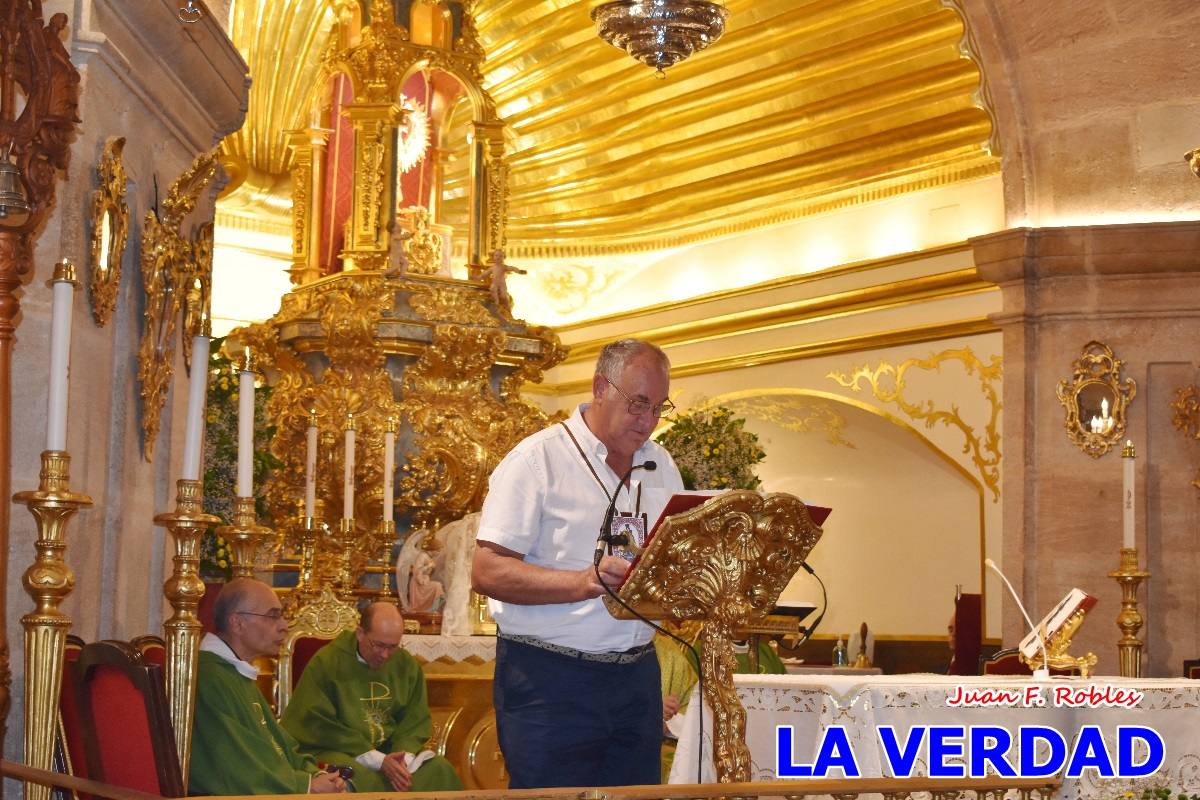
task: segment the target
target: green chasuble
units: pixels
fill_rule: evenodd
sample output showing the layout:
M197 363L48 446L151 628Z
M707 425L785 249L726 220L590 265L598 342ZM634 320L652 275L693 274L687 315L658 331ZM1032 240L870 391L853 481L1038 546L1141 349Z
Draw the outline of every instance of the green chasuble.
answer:
M310 776L318 770L315 762L300 753L294 740L277 723L269 705L254 681L242 676L234 666L214 653L201 650L199 654L195 710L188 790L190 794L213 795L302 794L308 792Z
M406 651L398 650L380 669L372 669L358 657L356 634L348 630L317 652L305 667L302 676L282 717L281 724L300 744L301 749L322 762L355 767L353 782L357 791L393 792L391 784L382 773L358 763L355 758L374 749L384 754L397 752L420 753L432 732L432 722L427 702L425 678L418 661ZM462 790L463 786L452 766L444 758L436 757L425 763L413 774L412 791Z

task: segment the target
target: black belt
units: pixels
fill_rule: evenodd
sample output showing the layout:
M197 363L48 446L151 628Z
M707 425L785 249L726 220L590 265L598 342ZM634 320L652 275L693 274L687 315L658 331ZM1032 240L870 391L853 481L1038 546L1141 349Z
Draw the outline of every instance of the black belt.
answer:
M506 634L501 632L497 634L498 638L530 646L585 661L606 663L627 664L634 663L655 650L653 643L649 643L623 651L613 652L591 653L544 641L532 636L516 634Z

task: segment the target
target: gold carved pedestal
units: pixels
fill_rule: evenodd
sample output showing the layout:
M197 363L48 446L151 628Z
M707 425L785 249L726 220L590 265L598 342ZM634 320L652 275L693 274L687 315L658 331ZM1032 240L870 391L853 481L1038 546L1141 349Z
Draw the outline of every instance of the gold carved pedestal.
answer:
M1119 662L1119 672L1122 677L1142 677L1141 656L1142 642L1136 637L1144 621L1138 609L1137 593L1138 587L1142 581L1150 577L1150 572L1139 569L1138 552L1136 548L1121 548L1120 565L1118 569L1107 574L1118 581L1122 591L1122 607L1117 619L1117 624L1123 635L1118 642Z
M667 518L648 545L618 595L623 602L648 618L680 621L698 619L705 621L701 638L705 700L713 713L714 765L720 783L750 781L750 754L745 742L745 711L732 684L736 666L732 643L741 630L754 625L771 611L780 593L821 536L822 530L813 522L804 503L792 495L736 491L725 493L690 511ZM631 620L635 616L610 596L604 602L614 617Z
M153 521L168 530L175 544L172 575L164 584L164 594L173 608L172 616L164 622L164 637L166 652L166 690L184 786L187 782L190 759L192 718L194 714L196 667L202 630L197 611L205 592L205 585L198 572L201 540L205 531L220 522L219 517L203 513L202 481L181 479L178 483L175 511L156 515Z
M51 768L66 637L72 620L58 608L74 587L74 574L63 559L66 525L79 508L93 505L90 497L69 490L70 456L66 451L42 451L38 490L17 493L12 499L27 506L38 526L35 562L24 572L23 585L35 604L35 609L20 620L24 629L25 687L24 700L25 760L28 765L47 770ZM50 787L26 782L24 795L31 800L49 800Z
M1090 677L1095 666L1098 662L1098 657L1091 652L1079 657L1072 656L1068 653L1074 635L1086 616L1086 611L1081 608L1072 614L1058 631L1051 635L1047 636L1044 625L1041 631L1041 638L1046 644L1046 657L1043 662L1040 650L1033 658L1027 658L1022 652L1019 659L1033 670L1041 669L1045 663L1050 669L1066 671L1077 670L1082 678Z

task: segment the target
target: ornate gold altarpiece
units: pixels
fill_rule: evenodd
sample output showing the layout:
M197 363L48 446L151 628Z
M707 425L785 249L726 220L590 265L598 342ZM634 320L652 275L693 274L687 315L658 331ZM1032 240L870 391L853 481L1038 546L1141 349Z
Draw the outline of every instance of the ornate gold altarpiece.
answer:
M451 17L448 2L414 2L408 28L399 25L387 0L358 4L341 0L332 43L322 62L322 94L313 100L313 126L291 132L293 191L293 287L271 320L234 331L225 345L231 356L249 350L258 375L274 388L264 410L273 432L269 451L282 462L263 486L273 535L260 543L299 560L299 584L284 597L285 610L297 622L345 607L363 592L359 581L368 570L384 571L384 597L398 530L434 529L480 509L491 471L514 444L552 421L546 413L521 399L519 391L567 355L554 332L513 319L504 280L509 269L503 262L506 184L502 125L480 78L482 52L475 35L470 2L462 3L462 17ZM415 75L427 88L456 85L471 107L471 218L457 252L466 255L465 277L453 277L437 214L438 189L414 202L404 196L403 129L414 106L400 92ZM445 694L451 705L489 704L478 665L463 665L462 674L440 674L432 680L431 701ZM351 128L353 184L344 221L336 215L338 186L329 173L345 164L330 152L347 144L345 119ZM318 429L316 513L310 519L304 512L307 431L313 423ZM345 428L352 417L355 431L354 519L339 519L344 500ZM395 432L395 519L385 518L383 452L389 425ZM432 119L429 177L441 180L439 119ZM433 707L443 746L457 709ZM320 249L344 230L341 249L333 263L323 261ZM247 570L253 548L233 558Z

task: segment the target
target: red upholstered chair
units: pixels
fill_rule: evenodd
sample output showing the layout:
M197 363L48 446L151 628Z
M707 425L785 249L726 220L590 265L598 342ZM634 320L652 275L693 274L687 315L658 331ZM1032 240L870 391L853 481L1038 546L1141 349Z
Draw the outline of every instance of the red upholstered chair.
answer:
M276 713L282 715L307 663L318 650L344 631L356 628L359 623L359 613L353 604L338 599L326 586L319 598L299 608L291 621L278 658L275 691Z
M136 649L123 642L104 641L85 645L73 667L85 740L90 778L127 788L169 797L181 797L185 794L168 708L161 667L147 663Z
M139 652L145 662L165 669L166 656L165 643L161 637L151 634L133 638L129 645Z
M1200 659L1193 660L1185 660L1183 663L1183 674L1185 678L1192 679L1200 679Z
M83 646L82 638L68 633L65 649L60 691L58 723L53 761L54 771L82 778L89 778L85 753L83 732L75 686L72 676L72 664L78 659ZM55 790L56 796L72 797L68 790ZM90 795L77 794L78 800L90 800Z

